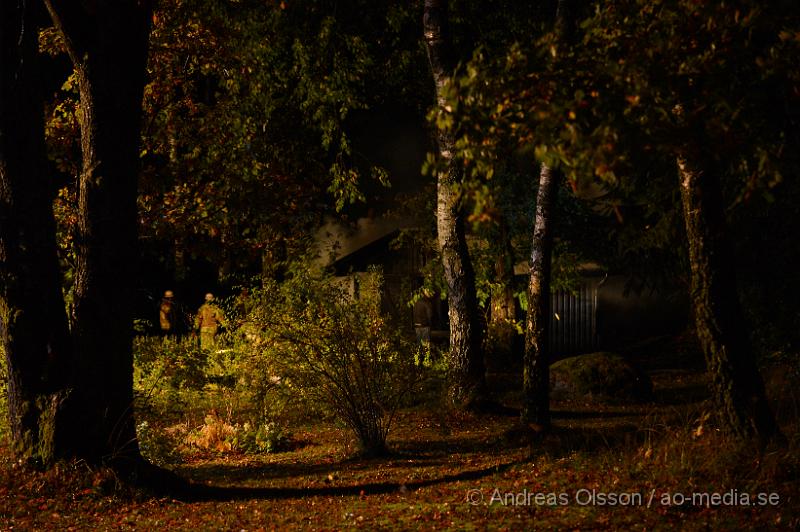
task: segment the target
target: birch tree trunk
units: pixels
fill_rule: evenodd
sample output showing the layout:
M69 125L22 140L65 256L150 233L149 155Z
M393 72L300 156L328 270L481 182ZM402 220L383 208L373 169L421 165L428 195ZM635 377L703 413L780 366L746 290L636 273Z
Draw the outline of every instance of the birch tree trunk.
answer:
M528 308L525 327L525 347L523 363L523 406L521 416L522 422L533 422L548 428L550 422L549 367L551 359L549 340L549 329L551 297L550 293L553 232L552 225L552 213L555 207L558 176L557 172L545 164L541 165L531 248L530 271L528 290ZM571 0L558 0L554 29L560 43L567 44L573 41L575 14Z
M555 201L557 179L556 172L545 164L541 164L531 251L528 293L528 306L525 329L525 346L523 370L523 398L522 421L536 423L546 427L550 424L549 393L549 367L550 361L549 336L551 264L552 258L552 212Z
M454 150L454 139L451 133L438 131L437 140L440 157L445 163L445 168L437 175L437 223L438 239L448 290L450 329L449 367L451 375L451 400L456 404L469 408L486 401L487 394L482 346L483 329L475 289L475 276L467 245L463 212L463 199L459 190L462 179L462 171L453 160ZM425 0L423 26L429 61L435 85L437 104L440 112L446 112L445 88L449 82L455 65L447 31L447 0Z

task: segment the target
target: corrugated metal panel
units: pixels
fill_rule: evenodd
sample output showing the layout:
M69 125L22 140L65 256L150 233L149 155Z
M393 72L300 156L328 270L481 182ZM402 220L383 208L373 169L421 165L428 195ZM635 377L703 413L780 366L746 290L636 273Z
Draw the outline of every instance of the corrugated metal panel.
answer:
M597 281L590 280L582 283L576 292L558 291L551 296L551 316L549 326L551 352L555 355L569 355L596 350L598 342L596 324L597 288Z

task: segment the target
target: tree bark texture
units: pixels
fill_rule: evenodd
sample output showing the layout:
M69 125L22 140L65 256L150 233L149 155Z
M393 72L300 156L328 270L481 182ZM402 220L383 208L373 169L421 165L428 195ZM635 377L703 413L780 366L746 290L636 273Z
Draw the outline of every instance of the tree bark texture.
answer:
M38 31L46 17L46 12L31 2L1 2L0 7L0 23L2 31L2 55L0 59L0 327L8 377L8 410L13 451L18 459L46 465L54 460L57 441L60 437L61 403L65 395L64 374L69 362L70 348L55 236L55 222L52 207L54 187L47 174L44 138L44 120L38 66Z
M151 9L148 2L123 0L82 3L65 0L45 0L55 26L63 36L77 76L81 103L79 117L83 163L79 181L77 242L73 328L75 359L72 376L74 388L66 405L74 432L67 453L95 462L127 458L140 459L133 416L132 313L137 256L137 184L139 163L140 123Z
M765 441L777 434L778 430L773 414L766 398L763 382L754 359L745 322L738 297L734 256L727 232L721 185L710 164L703 159L699 142L683 145L678 151L677 158L684 217L688 241L691 272L691 294L698 338L702 347L711 379L711 389L717 415L722 426L735 436L742 439L755 437Z
M454 139L452 134L439 131L436 135L440 157L446 168L437 175L437 225L438 239L448 290L450 329L450 346L449 363L451 374L451 398L454 403L468 407L486 399L485 367L482 350L483 326L480 315L475 286L475 276L467 245L463 212L463 199L459 189L462 179L462 172L454 160ZM446 112L445 88L449 82L455 65L447 32L447 0L425 0L423 27L429 61L434 81L438 108L440 112Z
M541 164L530 260L528 294L528 306L525 328L525 345L523 369L523 398L522 421L548 426L550 422L549 397L549 367L550 361L549 342L550 292L552 249L552 211L555 203L557 179L556 171L545 164Z
M530 269L528 292L528 308L525 327L525 346L523 362L523 405L521 417L523 422L533 422L546 427L550 424L549 366L551 361L549 341L549 323L551 311L551 296L550 292L553 232L553 213L557 196L556 190L558 179L557 172L545 164L541 164L534 225L531 248ZM574 0L558 0L554 27L559 43L570 44L574 39L575 16Z

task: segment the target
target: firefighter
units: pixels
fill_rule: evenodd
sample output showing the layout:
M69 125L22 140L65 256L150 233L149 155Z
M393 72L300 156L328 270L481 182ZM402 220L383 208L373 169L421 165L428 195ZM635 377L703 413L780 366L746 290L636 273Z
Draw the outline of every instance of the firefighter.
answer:
M174 299L174 293L170 290L166 290L161 300L159 311L159 322L161 334L162 336L167 337L175 335L178 323L178 309Z
M203 350L212 350L215 346L215 338L220 327L225 326L225 318L223 312L214 302L214 298L213 294L209 293L205 295L205 302L199 309L195 319L194 328L200 335L200 345Z

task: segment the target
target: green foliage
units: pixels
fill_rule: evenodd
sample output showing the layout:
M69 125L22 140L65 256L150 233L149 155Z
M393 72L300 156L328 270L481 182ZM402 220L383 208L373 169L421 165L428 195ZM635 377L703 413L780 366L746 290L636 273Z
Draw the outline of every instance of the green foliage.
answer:
M177 406L189 404L203 389L208 381L207 371L209 366L207 353L198 348L195 339L176 340L169 338L138 336L134 339L134 388L138 404L143 408L165 414Z
M445 110L431 116L431 123L455 136L457 153L465 168L465 197L472 197L473 218L486 219L500 205L503 186L494 185L515 153L562 170L573 192L597 214L610 220L587 227L596 235L603 228L602 237L581 239L606 244L588 255L614 269L649 274L641 283L663 283L670 273L685 271L684 243L675 176L675 150L683 144L698 145L722 177L732 202L744 202L755 194L766 194L800 166L797 156L800 72L791 60L798 55L800 19L791 2L778 1L765 6L751 0L716 2L622 0L600 4L581 22L577 41L569 46L560 45L555 35L549 34L511 46L502 53L478 49L446 89ZM680 105L688 118L681 123L674 110Z
M294 394L306 404L323 405L353 432L365 454L378 454L386 451L385 442L397 409L409 398L420 377L414 362L414 350L408 336L380 310L381 274L373 273L372 280L361 287L359 298L349 294L333 279L303 271L296 271L291 279L279 286L271 286L256 294L258 303L252 319L261 328L253 347L261 353L261 364L268 369L269 381L278 381L280 392Z
M161 426L162 435L155 437L155 425L140 427L147 442L146 447L167 461L170 455L160 452L168 439L193 449L227 452L273 452L285 447L289 437L278 423L278 418L316 417L332 414L354 432L364 452L375 454L386 451L385 441L397 409L407 403L421 376L416 366L414 342L380 308L382 276L375 272L360 286L360 297L354 299L334 279L297 269L286 282L252 290L246 301L241 297L229 302L230 331L218 339L216 350L209 352L199 349L194 338L179 340L137 337L135 344L135 379L138 409L145 414L173 415L182 407L211 410L200 426L182 435L163 436L168 427ZM228 412L225 418L215 413Z
M189 253L203 254L217 264L228 261L236 265L247 265L279 240L291 243L319 223L321 214L365 200L361 185L372 179L386 184L387 174L362 155L354 153L349 131L351 116L385 100L388 93L404 90L412 65L408 49L415 50L417 39L409 40L406 33L412 20L412 8L397 6L386 7L361 0L347 1L348 7L329 2L241 3L169 0L157 11L151 36L150 81L145 91L143 145L144 168L140 200L143 232L171 243L178 239Z
M643 162L665 154L670 157L675 146L687 139L674 114L675 105L688 106L685 113L699 119L692 123L713 146L710 154L728 169L748 167L749 182L742 182L745 191L759 183L769 187L780 180L779 162L791 116L784 118L776 107L787 105L798 82L798 71L789 64L796 51L797 12L786 2L777 2L766 8L748 0L718 3L625 0L597 6L595 14L581 23L582 40L570 48L557 47L554 35L546 35L531 48L518 46L499 59L477 54L450 90L459 103L457 124L462 155L477 175L480 165L491 165L492 153L507 142L534 149L539 160L561 168L570 180L578 182L596 178L612 187L638 170Z
M150 462L161 466L179 463L183 460L179 450L179 441L173 437L173 433L152 426L146 419L138 423L136 429L137 438L142 455Z
M249 343L232 331L227 338L222 338L217 342L220 349L210 352L199 348L196 338L177 339L152 337L136 337L134 344L134 378L137 411L140 422L136 429L142 451L147 458L158 464L169 464L181 462L184 455L197 452L250 453L278 452L286 448L291 436L276 419L283 413L281 405L273 400L267 409L263 404L252 401L254 397L262 397L270 390L251 375L254 366L247 356ZM202 423L193 427L192 419L203 411L209 412L202 417ZM226 412L226 417L219 416L219 411ZM254 404L260 404L259 408L252 408Z
M242 426L238 438L238 445L244 452L255 453L273 453L283 451L287 449L289 445L291 435L282 427L274 422L262 423L253 425L246 423Z
M143 132L143 184L140 196L143 231L158 238L184 241L189 253L202 253L218 263L227 258L246 260L272 241L272 233L262 230L265 225L301 227L315 217L314 203L320 191L322 167L308 127L292 99L293 73L292 37L277 6L233 5L222 2L177 1L164 3L156 16L151 38L150 73L152 80L145 89L145 128ZM282 205L280 209L263 210L263 204ZM305 176L302 186L293 178L296 174ZM297 156L303 151L304 161Z
M188 259L201 256L218 265L225 264L235 268L252 267L263 252L279 243L291 249L303 247L296 242L318 224L323 214L366 199L362 191L365 182L388 184L390 177L365 154L354 152L351 139L353 116L378 106L399 103L415 108L430 100L428 79L416 67L425 60L419 41L417 7L353 0L344 3L305 1L267 3L185 0L159 2L154 13L142 121L142 168L139 197L140 229L146 251L164 263L164 249L178 248ZM50 159L67 178L77 176L81 168L77 112L79 105L74 74L66 70L63 84L47 107L47 134ZM71 183L60 192L57 209L62 257L69 267L75 227L76 191ZM55 57L65 51L56 31L46 28L39 39L42 52Z
M290 434L275 422L264 422L253 424L246 422L242 424L232 422L224 419L214 411L205 416L203 424L186 434L182 441L191 448L221 453L230 452L242 452L251 454L280 452L287 449L290 439Z

